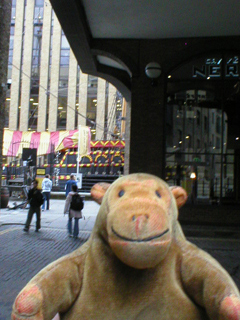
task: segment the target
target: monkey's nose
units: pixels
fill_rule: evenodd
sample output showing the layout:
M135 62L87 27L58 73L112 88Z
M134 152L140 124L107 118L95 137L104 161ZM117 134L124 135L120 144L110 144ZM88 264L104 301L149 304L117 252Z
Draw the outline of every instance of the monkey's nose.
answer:
M138 215L134 215L132 216L132 220L135 224L135 231L137 236L139 236L140 233L142 229L146 223L149 218L149 215L147 214L142 214Z

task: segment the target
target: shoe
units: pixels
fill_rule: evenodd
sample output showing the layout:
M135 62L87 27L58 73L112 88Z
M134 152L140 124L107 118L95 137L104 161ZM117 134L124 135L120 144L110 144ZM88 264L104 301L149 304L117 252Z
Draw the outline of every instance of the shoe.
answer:
M35 229L35 232L39 232L39 229Z
M72 238L74 236L71 234L69 234L69 237Z
M46 210L44 209L42 209L42 212Z
M29 230L29 229L25 227L23 230L24 232L28 232Z
M78 239L80 237L77 236L73 236L74 239Z

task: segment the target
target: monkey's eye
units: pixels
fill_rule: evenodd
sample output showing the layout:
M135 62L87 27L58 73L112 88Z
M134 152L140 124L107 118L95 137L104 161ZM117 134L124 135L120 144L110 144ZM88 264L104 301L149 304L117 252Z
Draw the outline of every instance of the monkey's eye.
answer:
M156 193L157 197L161 198L161 193L160 195L159 191L156 191Z
M122 197L124 194L125 193L124 190L120 190L118 194L119 197Z

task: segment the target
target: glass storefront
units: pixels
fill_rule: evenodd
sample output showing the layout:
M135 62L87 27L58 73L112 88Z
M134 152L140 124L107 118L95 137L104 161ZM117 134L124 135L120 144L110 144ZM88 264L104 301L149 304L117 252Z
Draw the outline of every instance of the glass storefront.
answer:
M238 201L240 197L239 165L240 143L240 91L239 68L239 57L237 53L232 54L213 54L198 58L178 67L168 76L166 122L166 179L170 185L181 185L187 190L189 197L189 202L196 203L205 203L231 201Z

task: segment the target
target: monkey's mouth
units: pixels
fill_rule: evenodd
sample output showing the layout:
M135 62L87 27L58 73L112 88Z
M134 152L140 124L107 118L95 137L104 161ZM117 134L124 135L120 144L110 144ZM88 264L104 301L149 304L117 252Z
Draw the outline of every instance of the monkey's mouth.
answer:
M167 229L161 233L157 235L148 237L147 238L139 239L134 239L123 236L119 234L115 231L113 227L111 227L113 234L114 234L119 238L126 241L133 242L146 242L160 238L164 235L169 232L169 229Z

